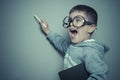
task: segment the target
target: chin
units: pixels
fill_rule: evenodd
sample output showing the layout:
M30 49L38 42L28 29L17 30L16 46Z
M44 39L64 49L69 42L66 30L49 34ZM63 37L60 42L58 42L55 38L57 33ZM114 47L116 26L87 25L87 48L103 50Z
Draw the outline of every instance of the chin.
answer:
M75 40L71 40L72 43L79 43L79 41Z

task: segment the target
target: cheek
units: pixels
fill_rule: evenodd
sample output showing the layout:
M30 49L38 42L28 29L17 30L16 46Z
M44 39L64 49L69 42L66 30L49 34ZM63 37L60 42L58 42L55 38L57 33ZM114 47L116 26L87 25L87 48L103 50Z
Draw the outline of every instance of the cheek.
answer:
M81 27L83 28L79 28L78 31L79 34L84 34L88 32L86 27Z
M85 34L86 36L88 32L86 31L88 30L83 29L81 29L78 31L78 35L80 38L85 36Z
M78 34L82 34L86 31L82 28L79 28L78 30Z

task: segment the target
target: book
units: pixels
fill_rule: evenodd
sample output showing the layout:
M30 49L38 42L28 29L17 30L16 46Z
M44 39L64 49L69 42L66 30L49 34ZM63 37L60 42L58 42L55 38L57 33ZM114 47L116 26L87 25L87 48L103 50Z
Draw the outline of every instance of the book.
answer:
M87 71L85 67L85 65L83 62L82 64L78 64L78 65L72 67L65 70L61 71L58 73L61 80L87 80L88 76L89 78L90 73L88 72Z

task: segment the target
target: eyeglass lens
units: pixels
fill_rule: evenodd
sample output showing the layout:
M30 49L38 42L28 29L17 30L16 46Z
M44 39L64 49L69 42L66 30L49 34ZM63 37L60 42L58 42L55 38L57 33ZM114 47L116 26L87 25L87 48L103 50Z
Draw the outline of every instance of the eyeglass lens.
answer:
M71 20L68 16L64 18L63 23L63 27L67 27L66 28L70 26L71 22L73 26L76 27L81 27L84 23L84 18L80 16L77 16L72 19Z

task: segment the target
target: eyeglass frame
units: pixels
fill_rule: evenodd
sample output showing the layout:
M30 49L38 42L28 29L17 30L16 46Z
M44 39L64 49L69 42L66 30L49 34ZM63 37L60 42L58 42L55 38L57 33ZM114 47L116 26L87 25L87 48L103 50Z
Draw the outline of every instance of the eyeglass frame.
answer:
M66 28L70 27L71 22L73 26L76 27L73 23L73 22L75 18L80 16L81 17L82 17L84 21L82 25L77 28L82 27L85 25L87 25L96 24L93 22L86 21L84 17L80 15L78 15L76 16L72 19L68 16L67 16L63 19L63 27ZM68 17L68 21L69 19L71 20L67 22L69 23L65 23L65 19ZM68 25L67 27L64 27L65 24L69 24Z

